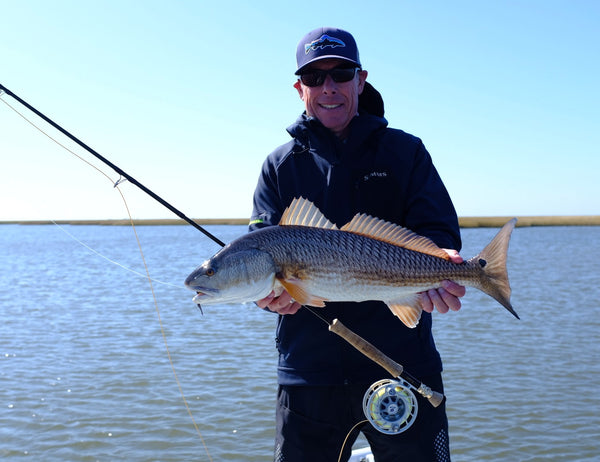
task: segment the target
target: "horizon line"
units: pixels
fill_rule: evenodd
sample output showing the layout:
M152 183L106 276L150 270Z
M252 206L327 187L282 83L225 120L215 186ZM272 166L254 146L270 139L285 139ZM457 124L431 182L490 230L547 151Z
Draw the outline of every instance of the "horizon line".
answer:
M124 219L94 219L72 220L0 220L0 225L16 224L21 225L47 225L51 224L68 225L124 226L133 224L137 226L156 226L189 225L183 219ZM518 216L517 227L542 226L600 226L600 215L558 215L554 216ZM514 216L467 216L459 218L459 227L464 228L493 227L500 227ZM249 218L201 218L202 219L191 219L199 225L249 225Z

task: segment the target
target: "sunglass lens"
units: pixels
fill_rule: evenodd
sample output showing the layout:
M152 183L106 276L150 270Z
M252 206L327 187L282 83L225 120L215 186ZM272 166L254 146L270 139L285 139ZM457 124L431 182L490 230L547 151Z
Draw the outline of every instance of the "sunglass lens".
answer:
M336 68L329 70L313 70L303 73L300 77L303 84L310 87L316 87L323 84L327 75L331 75L334 82L340 83L347 82L353 79L356 73L357 68Z
M302 74L300 76L303 84L310 87L314 87L322 85L324 81L326 76L326 72L317 70L313 70Z
M331 76L334 81L340 83L347 82L353 79L356 72L356 68L338 68L330 71Z

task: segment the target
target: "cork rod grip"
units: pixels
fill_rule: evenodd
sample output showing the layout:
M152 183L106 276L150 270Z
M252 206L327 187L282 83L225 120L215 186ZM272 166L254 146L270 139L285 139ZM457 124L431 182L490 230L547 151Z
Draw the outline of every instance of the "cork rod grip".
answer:
M329 326L329 330L335 333L344 339L362 353L388 371L392 376L396 378L401 376L414 387L416 391L428 400L434 407L438 407L444 400L444 395L438 392L432 390L426 385L416 379L403 370L403 366L399 364L387 356L367 341L343 325L337 318Z
M362 353L370 359L378 364L389 372L394 378L403 374L403 366L394 361L379 350L370 343L346 327L338 319L334 319L328 329L340 336Z

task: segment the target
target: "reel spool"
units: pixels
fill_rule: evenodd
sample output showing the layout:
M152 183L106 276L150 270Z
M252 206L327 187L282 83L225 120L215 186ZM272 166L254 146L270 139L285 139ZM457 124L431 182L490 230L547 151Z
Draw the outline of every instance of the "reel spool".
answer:
M374 428L385 434L396 434L404 432L413 424L418 412L418 404L415 396L408 383L401 379L383 379L373 384L366 392L363 399L363 411L365 415Z

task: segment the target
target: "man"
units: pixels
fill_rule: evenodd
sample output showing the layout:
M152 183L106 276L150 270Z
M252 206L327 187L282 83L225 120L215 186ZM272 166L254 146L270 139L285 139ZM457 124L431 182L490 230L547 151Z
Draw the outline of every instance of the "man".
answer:
M264 163L254 196L251 230L277 224L284 210L294 198L302 196L313 202L339 228L360 212L399 224L430 238L449 253L453 261L459 263L460 235L456 213L446 190L421 140L401 131L388 128L383 115L383 102L378 92L366 82L367 72L362 68L355 40L349 32L333 28L320 28L307 33L297 47L297 80L294 85L306 110L288 130L293 139L270 154ZM345 438L355 424L363 420L362 397L372 383L389 376L385 371L327 329L324 323L284 292L271 294L256 304L279 314L276 341L279 354L275 461L337 461ZM442 364L431 334L431 313L435 307L441 312L459 309L464 287L446 280L442 288L422 294L423 315L417 327L409 330L382 302L330 303L319 312L329 319L338 318L349 328L373 344L435 390L443 391L441 376ZM377 461L447 461L449 457L445 404L435 408L419 396L419 412L416 421L405 433L387 436L366 424L361 429L371 446ZM357 433L353 432L345 446L342 460L347 460Z

